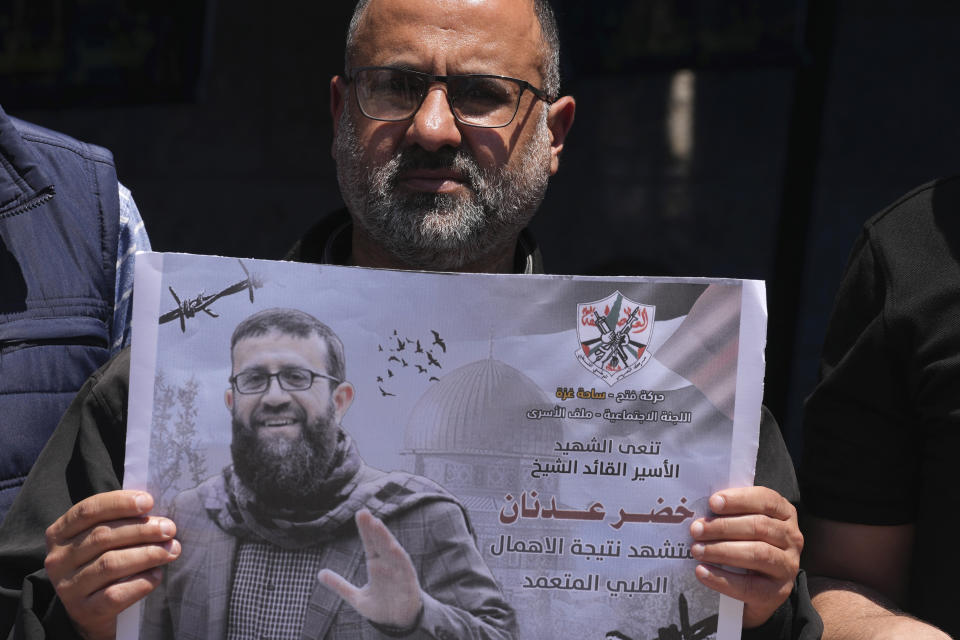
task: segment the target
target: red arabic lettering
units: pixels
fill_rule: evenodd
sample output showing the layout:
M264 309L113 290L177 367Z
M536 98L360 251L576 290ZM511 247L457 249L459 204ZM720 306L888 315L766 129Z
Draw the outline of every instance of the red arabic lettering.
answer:
M649 323L649 319L646 307L643 307L636 321L631 324L631 331L634 332L639 333L645 330ZM619 320L618 327L622 326L633 311L631 308L624 308L624 317Z
M596 322L593 315L596 308L592 306L583 307L581 311L581 324L585 326L596 326Z

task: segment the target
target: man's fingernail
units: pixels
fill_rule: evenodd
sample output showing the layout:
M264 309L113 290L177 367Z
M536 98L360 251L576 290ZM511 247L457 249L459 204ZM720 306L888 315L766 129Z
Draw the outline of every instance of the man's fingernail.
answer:
M175 532L175 528L172 522L168 520L163 520L160 524L160 530L163 537L168 538L173 536Z
M703 535L704 529L704 524L700 521L695 521L691 526L691 534L694 538Z
M171 540L164 544L164 546L168 553L173 556L178 556L181 551L181 546L179 542L175 540Z
M691 553L695 558L699 558L703 556L705 549L704 545L700 543L696 543L690 547Z
M719 513L725 506L726 502L722 495L716 494L710 497L709 503L711 508L714 512Z
M135 499L135 503L137 508L140 513L145 513L150 507L150 502L149 497L143 494L139 494Z
M698 578L705 579L713 575L711 571L710 571L709 567L703 564L699 564L695 569L695 572Z

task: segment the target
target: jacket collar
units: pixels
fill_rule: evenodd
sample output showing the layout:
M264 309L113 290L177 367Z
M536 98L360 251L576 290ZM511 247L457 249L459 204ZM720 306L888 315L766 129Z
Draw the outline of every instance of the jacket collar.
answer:
M41 168L38 160L25 143L23 138L15 125L15 120L11 118L0 107L0 216L28 209L32 201L52 195L54 187L52 182Z

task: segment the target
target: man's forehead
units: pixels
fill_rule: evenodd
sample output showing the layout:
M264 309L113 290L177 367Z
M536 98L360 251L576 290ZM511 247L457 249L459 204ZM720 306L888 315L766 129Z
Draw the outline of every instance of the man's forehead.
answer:
M326 363L328 347L325 340L312 331L308 336L298 336L272 329L266 333L257 335L247 336L237 341L232 350L232 356L235 366L239 360L243 363L259 361L289 361L293 364L308 364L321 365Z
M529 74L540 69L542 50L539 23L533 10L532 0L371 0L362 17L356 34L353 65L402 64L437 73L459 73L482 72L509 75Z

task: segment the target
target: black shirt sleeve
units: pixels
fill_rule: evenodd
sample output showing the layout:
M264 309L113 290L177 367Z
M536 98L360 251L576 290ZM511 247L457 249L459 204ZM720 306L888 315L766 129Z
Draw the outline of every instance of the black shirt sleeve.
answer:
M800 495L796 475L792 461L776 420L764 405L761 409L761 421L754 484L775 490L796 506L800 503Z
M768 621L759 627L752 629L744 629L741 636L742 640L820 640L823 630L823 625L820 617L813 606L809 592L805 572L801 570L796 579L793 591L787 601L777 609Z
M855 245L838 293L827 331L820 366L820 381L805 404L804 425L804 446L801 464L801 480L805 511L830 520L878 525L892 525L910 522L915 516L914 468L917 464L916 443L903 438L909 388L901 373L903 367L897 346L910 338L906 335L891 335L888 269L883 251L873 241L872 230L868 227Z

